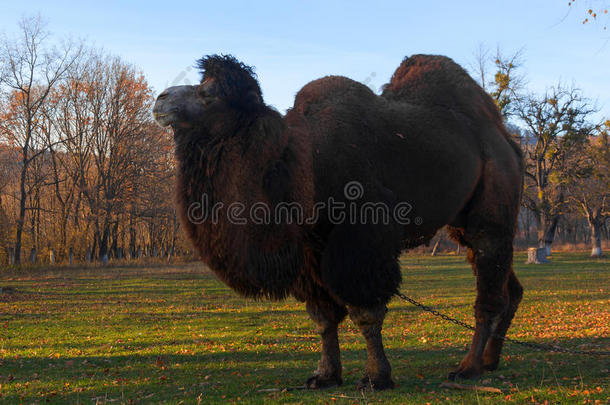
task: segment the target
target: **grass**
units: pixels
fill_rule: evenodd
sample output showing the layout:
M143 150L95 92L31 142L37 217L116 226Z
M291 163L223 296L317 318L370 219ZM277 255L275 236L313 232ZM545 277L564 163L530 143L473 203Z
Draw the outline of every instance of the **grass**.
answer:
M14 293L0 294L0 403L79 403L83 404L214 403L467 403L606 403L609 392L609 358L535 352L515 345L506 346L499 371L485 374L477 384L500 388L503 394L452 390L438 387L464 354L472 334L394 298L384 327L384 341L398 388L390 391L361 394L354 387L360 377L365 359L364 342L349 319L341 325L340 338L344 370L344 386L321 391L257 392L262 389L300 386L317 366L319 341L301 303L290 300L278 303L249 301L239 298L199 264L170 267L139 268L35 269L26 274L0 273L0 286L16 288ZM554 253L551 265L525 266L523 253L515 256L516 270L527 292L509 334L516 338L590 350L610 350L610 268L608 259L592 260L584 253ZM463 257L406 255L402 259L404 279L401 291L457 318L471 322L475 280Z

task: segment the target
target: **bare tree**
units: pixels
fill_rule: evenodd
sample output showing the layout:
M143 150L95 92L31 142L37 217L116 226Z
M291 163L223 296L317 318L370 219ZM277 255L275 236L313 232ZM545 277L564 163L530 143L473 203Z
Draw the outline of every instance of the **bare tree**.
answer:
M116 234L119 230L118 224L127 206L129 198L133 198L134 185L155 154L153 150L159 146L151 137L152 131L159 131L152 121L151 112L153 99L151 91L140 73L117 58L109 59L99 58L92 69L88 89L88 103L91 119L87 130L91 132L91 173L82 175L83 185L82 190L88 202L94 223L95 241L99 251L98 256L105 261L109 254L111 239L116 239Z
M177 231L178 223L172 197L174 169L172 136L152 122L151 109L154 97L142 74L133 67L120 60L70 44L54 47L39 18L21 20L19 37L11 39L5 37L0 40L0 246L7 257L17 250L16 265L23 261L22 250L30 246L56 251L58 260L67 260L68 250L83 258L95 256L104 260L113 254L120 259L128 245L132 258L145 245L148 251L172 255L184 249L187 244Z
M540 247L546 247L549 253L559 218L566 208L567 197L566 186L571 178L579 175L582 168L580 160L584 155L584 147L589 136L593 133L595 126L590 123L591 114L596 111L577 89L565 87L561 85L552 88L542 97L531 95L523 99L519 104L517 110L518 116L525 125L528 136L522 143L526 158L526 178L523 204L534 213L538 224L538 240Z
M53 92L51 101L47 103L43 111L46 125L43 126L46 144L48 148L49 169L52 180L49 184L53 188L54 201L57 205L55 210L57 219L54 224L58 227L59 242L57 248L59 259L66 257L68 246L68 223L71 216L76 227L80 223L79 209L83 195L80 188L86 181L86 176L91 165L92 137L89 125L93 118L88 102L90 98L90 90L94 81L91 77L92 58L84 54L82 58L68 71L65 79Z
M475 62L472 68L473 74L481 86L492 98L498 107L505 121L511 117L516 113L516 107L520 98L525 85L525 79L519 70L522 65L523 54L520 50L511 55L504 55L498 47L494 56L488 48L481 44L475 55Z
M590 138L586 150L586 158L583 163L584 175L575 178L569 183L570 199L576 208L586 218L590 228L591 236L591 257L602 257L602 228L606 219L610 217L610 146L609 142L610 119L605 124L599 135Z
M23 18L19 24L20 37L14 41L4 37L0 42L1 87L8 93L10 107L0 126L0 135L11 145L19 149L20 157L19 191L18 196L19 202L15 241L15 263L19 265L21 258L22 233L25 221L27 200L32 189L28 187L28 175L33 162L46 151L39 127L43 106L47 101L52 90L63 78L79 57L82 48L66 42L60 48L49 45L49 36L40 17Z

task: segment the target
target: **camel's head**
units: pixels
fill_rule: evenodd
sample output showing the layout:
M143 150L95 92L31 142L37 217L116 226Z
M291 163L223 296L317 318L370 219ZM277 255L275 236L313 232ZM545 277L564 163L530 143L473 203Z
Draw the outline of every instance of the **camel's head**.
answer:
M205 128L209 130L211 125L225 114L231 112L242 112L246 113L257 110L264 106L261 90L253 72L252 68L240 62L231 55L213 55L201 58L197 63L202 75L201 83L197 85L188 85L171 87L162 92L158 97L153 110L154 117L159 124L164 127L170 125L174 128Z

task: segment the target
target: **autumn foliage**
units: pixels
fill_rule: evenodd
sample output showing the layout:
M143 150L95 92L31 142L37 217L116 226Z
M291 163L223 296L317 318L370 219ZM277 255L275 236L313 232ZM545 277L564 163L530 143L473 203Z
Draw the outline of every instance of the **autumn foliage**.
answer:
M152 121L151 110L155 95L140 71L120 59L78 48L47 56L45 64L31 62L45 52L42 41L37 48L11 48L5 43L6 51L1 55L3 70L9 73L0 84L0 156L2 176L0 182L0 263L11 263L71 261L150 256L169 258L186 249L180 238L172 197L174 162L171 136ZM35 21L23 28L34 37L41 34Z

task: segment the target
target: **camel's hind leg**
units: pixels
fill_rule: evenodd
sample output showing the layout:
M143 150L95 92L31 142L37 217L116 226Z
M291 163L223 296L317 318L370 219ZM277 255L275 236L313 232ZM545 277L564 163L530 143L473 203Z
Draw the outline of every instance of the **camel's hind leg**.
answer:
M484 368L484 352L489 340L491 349L489 353L490 357L498 349L498 358L501 347L494 339L490 340L491 335L501 328L506 332L515 311L510 314L508 286L512 269L512 237L504 237L499 229L492 230L487 226L475 234L465 232L463 236L469 249L468 254L477 279L477 297L475 303L475 315L476 327L470 350L457 369L449 375L449 379L462 378L476 378L481 374Z
M486 370L490 371L497 370L504 341L502 338L506 336L507 331L517 310L523 294L523 289L516 276L512 270L508 277L507 286L509 298L509 305L497 326L493 331L493 335L487 342L483 355L483 365Z
M451 235L460 243L468 247L468 256L477 279L477 297L475 303L475 316L476 326L470 350L457 369L448 378L476 378L486 369L495 369L498 363L503 341L498 338L492 338L493 333L503 337L509 327L522 295L522 289L512 270L513 242L520 201L520 183L503 175L503 171L497 170L488 162L482 181L468 206L450 230Z

